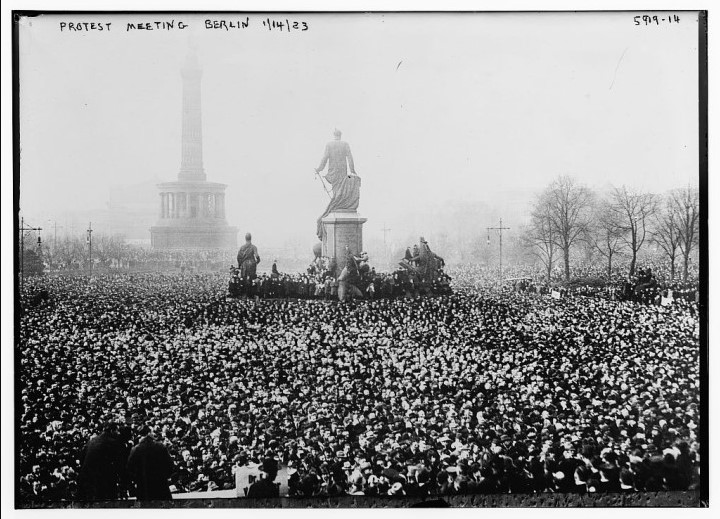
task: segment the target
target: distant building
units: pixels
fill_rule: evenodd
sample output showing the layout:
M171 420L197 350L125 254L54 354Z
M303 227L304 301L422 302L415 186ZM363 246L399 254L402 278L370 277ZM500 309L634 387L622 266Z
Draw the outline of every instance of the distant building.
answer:
M110 187L107 211L96 211L91 215L80 220L92 220L94 228L97 225L100 232L116 235L121 235L128 240L138 240L143 239L148 240L147 230L157 218L157 205L155 189L158 181L148 181L136 184L118 185Z
M159 183L159 218L155 226L151 227L151 246L157 249L197 248L235 248L237 244L237 229L228 225L225 214L225 191L226 185L207 181L203 166L202 143L201 91L200 86L202 71L194 54L190 54L182 70L183 88L182 135L182 150L181 167L177 181Z
M156 217L157 201L157 194L151 188L156 186L159 179L154 179L135 184L125 184L112 186L109 191L108 208L111 211L124 211L142 214L150 213L154 219Z

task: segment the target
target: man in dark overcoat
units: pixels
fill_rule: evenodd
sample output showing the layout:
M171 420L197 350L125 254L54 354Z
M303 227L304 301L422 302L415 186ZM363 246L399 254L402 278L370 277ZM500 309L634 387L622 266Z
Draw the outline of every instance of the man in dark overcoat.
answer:
M79 500L97 501L118 499L118 486L125 478L125 463L128 453L128 448L122 439L117 425L112 423L107 425L102 433L91 438L83 449L80 459L81 465L78 482Z
M175 469L175 465L165 445L153 438L149 427L145 426L141 431L142 436L137 445L133 447L130 453L127 464L128 471L136 489L136 499L141 500L168 500L172 499L168 483L169 478Z

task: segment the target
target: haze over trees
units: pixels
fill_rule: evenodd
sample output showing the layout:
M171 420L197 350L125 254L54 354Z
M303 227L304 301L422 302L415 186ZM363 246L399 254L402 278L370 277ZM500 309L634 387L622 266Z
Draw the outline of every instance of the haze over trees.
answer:
M657 198L654 194L637 190L623 185L619 188L614 188L610 196L609 208L616 218L621 231L621 237L630 251L631 257L629 272L631 276L635 274L638 253L648 237L650 223L650 218L657 212Z
M676 261L679 249L681 236L680 230L678 224L679 216L673 204L665 204L655 215L655 222L654 228L651 233L651 239L663 252L669 262L671 279L675 279L676 267Z
M697 188L687 187L688 188L677 189L673 191L668 195L667 200L668 211L673 212L678 238L678 246L682 254L683 260L683 280L687 280L688 276L688 270L691 254L696 249L699 244L699 191Z
M488 227L497 225L500 217L508 228L503 235L502 265L522 268L511 275L528 275L541 272L544 278L567 281L582 276L610 278L635 274L638 265L647 266L646 259L667 261L669 280L688 281L699 249L699 188L688 186L657 194L636 189L625 185L602 190L591 189L570 176L559 176L539 192L531 203L532 192L526 192L526 198L501 211L489 203L461 202L445 208L438 206L435 211L417 212L425 218L408 217L413 232L393 225L386 243L382 238L366 243L373 264L380 270L393 269L404 253L422 234L430 242L432 250L443 256L449 265L474 264L496 269L500 264L499 235ZM40 253L47 269L89 269L90 252L85 232L66 233L56 240L46 236ZM119 236L97 232L93 234L92 261L94 266L101 269L118 263L118 259L150 257L150 251ZM268 255L278 259L278 266L289 271L304 270L311 251L301 239L275 249L264 247ZM34 233L25 240L25 251L37 249Z
M609 279L612 275L613 260L618 256L623 254L625 250L625 244L623 240L623 231L616 215L612 210L607 200L599 200L596 205L593 212L593 220L588 230L587 239L589 246L595 251L605 258L607 267L607 276Z
M523 243L542 264L545 270L547 279L551 278L553 268L558 251L556 244L554 230L550 213L549 205L540 199L532 211L529 225L526 228L523 235Z
M629 256L628 276L633 276L637 268L639 253L652 244L670 263L671 279L675 278L677 260L682 257L683 266L682 277L686 282L693 251L697 250L699 242L699 189L690 187L675 189L662 196L625 185L614 187L607 193L596 193L567 176L558 176L538 197L532 208L530 218L522 233L522 244L542 265L548 280L556 267L561 266L565 280L570 281L571 262L584 251L585 258L592 257L596 251L605 261L607 278L612 276L614 262L621 256Z
M589 231L594 194L586 187L578 183L570 176L560 176L550 184L542 194L539 201L545 207L544 211L547 216L554 243L561 253L564 269L564 276L566 280L570 280L570 254L572 249L582 242Z

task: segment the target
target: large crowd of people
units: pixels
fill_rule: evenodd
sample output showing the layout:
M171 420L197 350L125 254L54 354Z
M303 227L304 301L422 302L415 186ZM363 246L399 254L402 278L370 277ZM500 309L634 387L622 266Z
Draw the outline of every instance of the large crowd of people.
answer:
M95 272L108 273L154 271L189 273L204 271L217 271L224 268L233 261L234 255L233 250L213 249L181 249L163 250L127 243L119 237L104 235L93 237L91 255L87 240L66 238L59 240L52 240L39 250L45 271L53 273L80 273L87 272L92 268ZM39 249L33 248L33 252L37 254Z
M228 294L233 297L254 297L266 299L275 299L280 298L293 299L337 300L346 298L343 294L343 280L326 270L320 270L310 267L303 273L287 273L278 271L274 263L272 272L260 274L253 279L242 279L238 269L231 268L230 280L228 286ZM347 292L347 298L376 299L383 299L403 297L416 297L429 294L438 295L451 293L451 277L441 270L429 282L424 282L407 269L400 268L391 273L377 272L374 267L368 267L366 271L358 272L352 286L357 289L354 293Z
M27 280L21 298L17 380L19 395L19 488L24 502L83 499L83 452L89 439L111 428L127 449L149 433L167 447L174 465L167 486L177 492L235 488L234 472L251 465L283 467L289 477L288 493L293 496L362 495L419 496L467 493L548 492L623 492L690 489L698 485L699 445L699 317L695 301L678 300L668 307L593 297L551 298L524 291L488 289L479 281L494 275L483 269L465 267L448 271L453 280L453 294L428 297L375 298L342 302L279 298L228 298L226 274L163 275L158 273L103 275L95 277L48 276ZM118 464L117 499L138 495L124 462Z
M343 301L356 298L365 299L408 297L448 294L452 292L450 285L451 278L444 271L444 260L432 251L424 238L420 237L420 244L415 246L413 255L409 248L398 269L391 273L379 273L370 265L368 252L353 253L347 245L339 263L336 258L322 257L320 244L314 248L315 257L304 273L294 274L280 273L275 259L268 274L257 276L257 266L260 261L257 247L252 244L252 236L248 232L245 245L240 248L237 257L238 267L232 266L228 292L231 297L241 297L301 299L329 299Z
M610 278L596 265L578 264L571 269L571 280L565 280L561 268L554 270L549 281L546 273L535 267L524 265L512 265L504 270L502 278L497 270L478 265L464 267L457 272L458 277L454 279L453 284L471 290L491 286L501 289L541 295L549 295L556 291L563 297L583 296L601 298L610 300L633 301L649 304L661 304L666 301L684 300L690 302L699 302L699 270L694 266L690 269L688 279L684 280L678 277L673 277L667 263L646 259L632 274L628 274L627 264L621 264L614 269Z
M274 299L278 298L295 299L338 300L341 283L336 277L307 273L263 273L251 281L244 281L237 275L231 273L228 292L232 297L254 297L266 299ZM444 274L426 287L420 285L409 276L406 271L400 270L390 273L379 273L372 269L368 273L354 297L369 299L382 299L426 295L426 288L433 294L446 294L451 292L450 277Z

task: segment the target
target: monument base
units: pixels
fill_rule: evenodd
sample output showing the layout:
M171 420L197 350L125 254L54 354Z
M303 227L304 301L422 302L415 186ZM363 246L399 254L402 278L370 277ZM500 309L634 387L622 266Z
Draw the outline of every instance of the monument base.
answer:
M330 213L322 219L323 232L322 251L322 255L336 262L338 274L344 268L346 260L345 246L355 255L359 255L363 249L362 234L362 225L368 220L359 215L356 211L337 211Z

